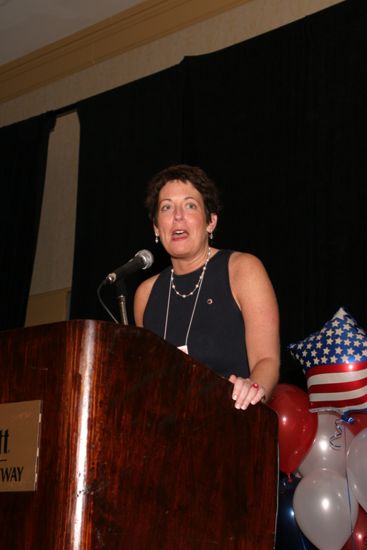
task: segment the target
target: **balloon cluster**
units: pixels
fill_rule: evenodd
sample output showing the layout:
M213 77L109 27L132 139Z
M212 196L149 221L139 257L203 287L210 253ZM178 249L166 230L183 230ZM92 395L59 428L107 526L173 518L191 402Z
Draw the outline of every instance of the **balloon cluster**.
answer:
M277 412L279 428L279 463L280 471L278 520L277 527L277 549L282 550L311 550L315 548L322 550L367 550L367 335L358 325L350 314L341 307L331 320L326 323L320 331L288 347L291 353L301 364L307 380L308 393L294 385L278 383L268 404Z

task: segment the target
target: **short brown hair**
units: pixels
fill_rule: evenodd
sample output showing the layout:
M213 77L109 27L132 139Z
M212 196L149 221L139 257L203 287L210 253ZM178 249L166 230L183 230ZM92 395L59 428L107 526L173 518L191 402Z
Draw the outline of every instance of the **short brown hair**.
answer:
M146 200L145 204L148 210L149 217L155 224L157 215L158 201L159 193L165 184L171 181L176 180L180 181L184 183L190 182L198 190L202 196L206 213L206 219L208 223L211 221L211 214L217 214L220 210L219 192L216 185L203 170L199 167L182 164L180 165L174 165L164 169L155 175L148 184Z

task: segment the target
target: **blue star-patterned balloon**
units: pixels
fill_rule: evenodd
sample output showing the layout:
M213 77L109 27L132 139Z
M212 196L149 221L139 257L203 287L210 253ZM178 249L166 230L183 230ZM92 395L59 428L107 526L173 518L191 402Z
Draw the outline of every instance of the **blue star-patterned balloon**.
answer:
M357 410L361 411L367 409L367 333L359 327L356 321L344 308L340 308L330 320L324 325L320 331L312 334L301 341L289 345L288 348L294 358L298 360L306 376L311 407L311 411L336 411L342 413L351 410Z

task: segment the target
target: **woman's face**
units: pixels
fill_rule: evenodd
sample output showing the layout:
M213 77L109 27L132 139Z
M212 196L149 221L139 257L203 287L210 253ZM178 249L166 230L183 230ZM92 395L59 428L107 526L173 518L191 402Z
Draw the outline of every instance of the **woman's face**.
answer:
M212 213L209 225L206 220L206 213L203 198L200 192L189 182L184 183L178 180L173 180L168 182L162 187L158 198L157 223L154 227L155 232L160 238L162 244L169 254L173 257L195 256L207 250L208 234L214 230L217 222L217 216Z

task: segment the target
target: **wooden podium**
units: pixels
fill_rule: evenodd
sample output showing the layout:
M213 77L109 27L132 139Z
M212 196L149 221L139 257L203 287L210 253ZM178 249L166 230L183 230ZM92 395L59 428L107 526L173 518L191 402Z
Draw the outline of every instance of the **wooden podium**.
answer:
M0 550L133 550L270 549L274 547L277 501L277 416L267 405L252 406L246 411L236 411L231 398L231 384L145 329L87 320L60 323L10 331L0 332L0 360L1 370L0 403L42 400L42 413L38 481L35 492L0 492Z

